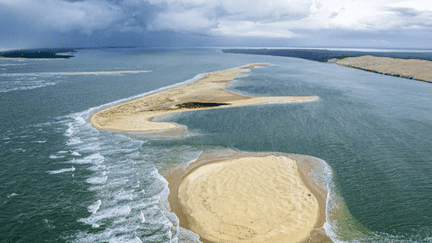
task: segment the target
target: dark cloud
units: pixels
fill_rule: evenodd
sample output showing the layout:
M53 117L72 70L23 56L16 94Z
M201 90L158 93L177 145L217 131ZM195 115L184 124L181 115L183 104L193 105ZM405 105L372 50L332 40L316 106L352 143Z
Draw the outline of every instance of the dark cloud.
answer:
M356 32L361 40L363 35L371 37L364 40L365 45L389 44L394 37L391 33L405 35L407 41L412 35L412 42L423 41L420 37L432 32L432 12L417 10L413 8L391 7L390 0L383 4L368 0L364 3L327 0L286 0L282 1L270 0L145 0L0 0L0 48L15 48L61 46L110 46L117 45L164 46L246 45L257 46L323 45L332 45L336 43L360 43L352 37ZM424 41L424 46L430 46L429 42Z

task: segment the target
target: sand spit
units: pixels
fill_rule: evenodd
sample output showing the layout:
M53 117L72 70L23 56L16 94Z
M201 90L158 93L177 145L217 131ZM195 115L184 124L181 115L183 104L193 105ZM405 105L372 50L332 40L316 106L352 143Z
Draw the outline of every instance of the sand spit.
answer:
M235 78L245 76L240 73L248 72L250 69L262 66L267 66L270 64L250 64L250 65L217 72L207 73L203 78L193 82L184 84L170 89L147 95L143 97L107 108L94 114L90 119L91 124L98 129L119 131L151 132L173 130L180 128L177 124L166 122L153 122L152 119L157 116L180 112L188 111L192 109L209 109L251 105L293 102L311 101L317 98L312 96L294 97L285 96L281 97L250 97L232 93L224 89L228 83Z
M385 57L378 57L367 55L368 56L354 57L350 57L342 59L332 59L327 62L335 63L342 66L345 66L378 73L388 75L405 78L428 82L432 82L432 62L427 60L409 59L400 59Z
M251 242L331 242L322 229L325 219L325 209L326 191L306 178L314 164L314 158L307 156L277 153L257 153L235 152L224 156L202 156L195 162L185 169L179 168L166 177L169 183L171 193L169 198L171 209L180 218L180 226L191 230L200 235L200 242L224 242L228 243Z

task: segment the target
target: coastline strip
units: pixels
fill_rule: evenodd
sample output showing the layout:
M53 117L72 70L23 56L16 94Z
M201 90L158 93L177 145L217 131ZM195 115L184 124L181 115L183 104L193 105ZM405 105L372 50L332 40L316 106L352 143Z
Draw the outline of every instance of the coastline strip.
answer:
M180 128L177 124L166 122L157 122L151 121L157 116L198 109L208 109L232 107L262 104L285 103L290 102L313 101L317 97L310 96L292 97L288 96L266 97L251 97L232 93L224 89L228 83L238 77L243 77L242 73L250 71L250 69L262 66L267 66L270 64L252 64L227 70L208 73L202 78L198 80L154 93L123 103L107 108L92 115L89 122L97 129L117 131L146 132L150 132L171 130Z
M415 59L401 59L385 57L379 57L367 55L366 56L354 57L350 57L342 59L331 59L327 62L343 66L359 69L366 71L387 75L410 79L432 83L432 61Z

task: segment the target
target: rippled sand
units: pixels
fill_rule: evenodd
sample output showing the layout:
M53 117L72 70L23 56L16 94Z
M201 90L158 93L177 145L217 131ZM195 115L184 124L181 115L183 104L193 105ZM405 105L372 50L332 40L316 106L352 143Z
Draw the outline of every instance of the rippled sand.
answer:
M182 181L179 188L179 195L181 203L195 223L190 226L192 230L212 242L298 242L308 237L317 220L318 212L318 203L315 197L303 183L298 173L295 161L285 157L267 156L269 157L248 157L204 165L187 175Z
M315 168L317 162L315 158L309 156L270 152L236 152L228 150L220 151L216 154L204 154L186 168L179 168L169 172L166 177L169 183L170 194L169 199L171 209L180 218L180 226L191 230L200 235L200 241L205 243L220 242L301 242L316 243L331 242L322 228L325 221L325 204L327 192L319 186L308 176Z

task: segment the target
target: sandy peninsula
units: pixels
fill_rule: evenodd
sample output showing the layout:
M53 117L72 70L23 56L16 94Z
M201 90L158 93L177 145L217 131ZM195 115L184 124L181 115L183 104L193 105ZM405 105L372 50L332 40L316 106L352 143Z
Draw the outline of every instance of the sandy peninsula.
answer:
M331 242L322 229L325 219L325 207L326 191L318 186L306 176L314 164L312 157L297 155L277 153L259 153L233 152L228 154L215 156L202 156L195 162L185 169L179 169L167 176L171 193L169 198L171 209L180 219L180 226L191 230L200 235L200 241L205 243L212 242L236 243L249 242Z
M367 56L354 57L350 57L342 59L332 59L327 62L335 63L342 66L345 66L378 73L388 75L405 78L418 80L428 82L432 82L432 61L415 59L401 59L385 57L379 57L367 55Z
M176 123L162 122L154 122L153 118L163 115L180 112L189 111L193 109L209 109L264 104L293 102L306 101L311 101L316 98L312 96L294 97L285 96L279 97L252 97L236 94L223 89L228 85L229 81L242 76L251 69L261 66L268 66L268 64L250 64L250 65L217 72L208 73L201 79L166 90L144 96L140 98L116 105L95 113L91 116L90 121L93 126L97 129L119 131L146 132L164 131L175 130L181 128Z

